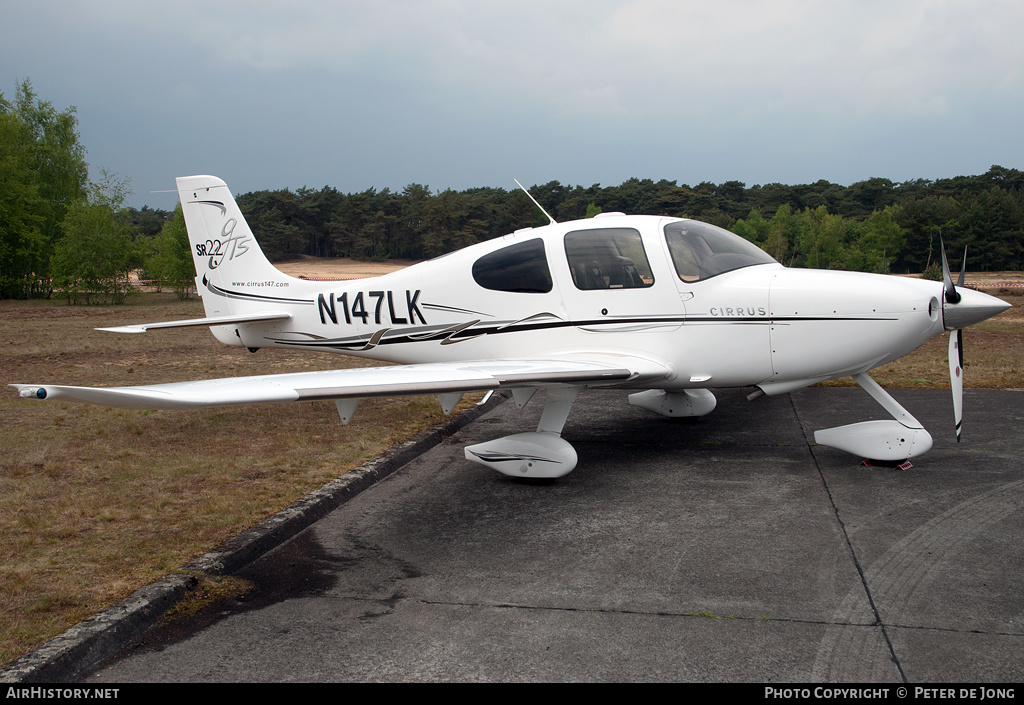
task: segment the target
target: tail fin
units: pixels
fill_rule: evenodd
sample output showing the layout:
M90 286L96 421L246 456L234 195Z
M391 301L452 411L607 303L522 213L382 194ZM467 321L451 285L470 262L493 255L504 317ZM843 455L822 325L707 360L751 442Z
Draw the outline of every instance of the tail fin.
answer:
M203 300L207 317L247 313L252 306L248 305L245 298L232 296L230 292L240 287L261 286L271 286L290 279L274 267L265 257L224 181L214 176L202 175L198 176L178 177L176 181L197 275L196 280L197 288Z

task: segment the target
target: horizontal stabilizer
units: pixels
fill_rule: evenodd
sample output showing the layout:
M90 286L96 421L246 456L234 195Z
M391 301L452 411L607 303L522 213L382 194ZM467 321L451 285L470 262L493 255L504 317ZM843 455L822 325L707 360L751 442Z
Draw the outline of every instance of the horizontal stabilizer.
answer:
M97 328L96 330L111 332L132 334L143 333L153 329L227 325L288 320L293 317L290 313L282 311L266 312L223 316L129 325L125 326Z

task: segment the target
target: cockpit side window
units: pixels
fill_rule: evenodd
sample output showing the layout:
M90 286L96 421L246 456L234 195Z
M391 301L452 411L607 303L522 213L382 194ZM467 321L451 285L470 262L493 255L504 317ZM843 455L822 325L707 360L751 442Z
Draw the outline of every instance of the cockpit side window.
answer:
M749 266L760 264L777 263L774 259L758 247L741 237L722 228L698 221L686 220L670 222L664 229L666 240L677 274L682 281L690 283L707 279L720 274Z
M475 281L483 288L499 291L517 293L549 293L552 289L552 281L542 239L537 238L517 243L480 257L473 265L472 272Z
M654 280L639 232L629 228L611 228L569 232L564 239L565 250L573 280L577 288L583 290L606 289L645 288L653 285Z

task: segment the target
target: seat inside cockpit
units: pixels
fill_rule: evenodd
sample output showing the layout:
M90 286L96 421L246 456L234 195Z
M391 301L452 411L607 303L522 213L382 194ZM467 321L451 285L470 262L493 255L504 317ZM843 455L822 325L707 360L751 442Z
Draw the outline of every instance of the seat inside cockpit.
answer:
M609 228L569 232L563 242L574 283L579 290L644 288L653 285L654 279L638 231L631 228Z

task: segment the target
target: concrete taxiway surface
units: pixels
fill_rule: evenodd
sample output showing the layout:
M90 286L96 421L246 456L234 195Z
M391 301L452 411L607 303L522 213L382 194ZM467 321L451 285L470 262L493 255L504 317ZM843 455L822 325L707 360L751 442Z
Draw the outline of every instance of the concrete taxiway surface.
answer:
M580 453L576 471L554 482L511 479L463 460L464 445L534 428L542 407L541 394L521 413L508 401L342 506L285 544L236 573L255 584L249 595L167 628L149 632L89 676L85 683L144 681L727 681L1018 682L1024 679L1024 392L967 390L963 444L954 443L949 391L897 391L893 394L934 434L936 447L906 470L860 466L852 455L812 444L815 429L886 416L862 389L806 389L792 395L746 401L745 390L719 390L717 411L695 423L665 419L627 405L624 392L586 391L579 397L563 434Z

